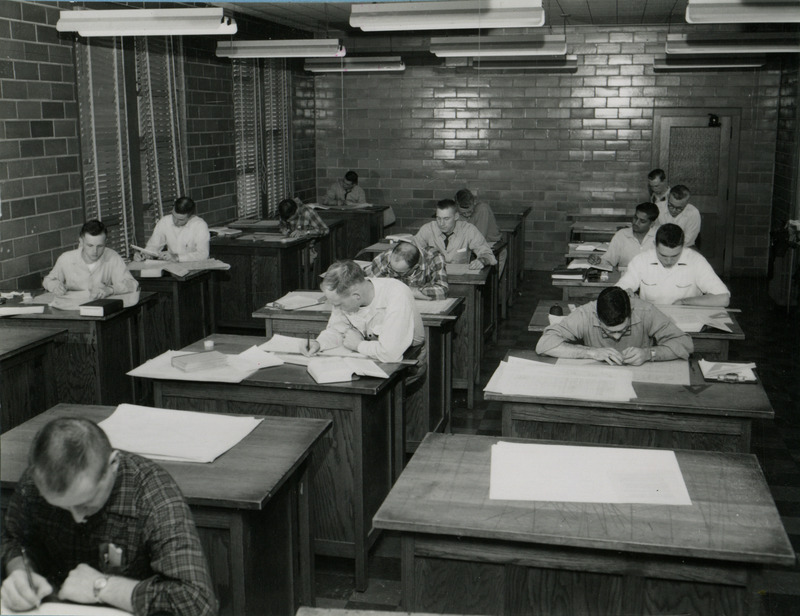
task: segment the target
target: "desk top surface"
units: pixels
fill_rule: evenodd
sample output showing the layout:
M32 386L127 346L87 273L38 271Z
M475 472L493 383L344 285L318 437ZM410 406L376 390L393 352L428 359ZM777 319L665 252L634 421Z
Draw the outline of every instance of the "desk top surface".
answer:
M548 314L552 306L557 305L562 308L564 315L569 315L569 304L578 305L587 302L552 300L540 300L537 304L528 326L528 331L539 332L543 331L549 324ZM733 332L727 332L720 330L711 328L705 331L689 333L692 338L703 339L744 340L745 336L741 327L733 313L727 313L733 322L729 326ZM721 307L719 311L725 311Z
M0 326L5 325L13 325L14 321L55 321L59 320L66 321L109 321L123 315L139 309L143 306L154 303L158 301L158 297L157 293L148 291L140 291L139 296L139 301L133 306L125 307L121 310L104 316L81 316L79 310L63 310L54 308L45 304L43 313L34 313L9 316L0 318ZM8 306L13 305L13 302L8 302Z
M500 441L525 442L520 439L468 435L428 433L373 519L376 528L425 534L474 537L495 540L685 557L716 559L749 563L794 564L795 556L757 460L754 455L688 451L675 451L692 503L690 506L680 506L489 500L491 445Z
M263 417L263 421L237 445L209 464L158 461L175 479L190 504L241 509L263 509L271 498L309 455L313 446L332 425L331 420L275 417ZM0 436L1 450L0 484L4 488L13 488L27 465L27 455L30 444L38 429L56 417L72 416L85 417L96 422L102 421L114 411L114 407L71 404L59 404Z
M319 239L315 236L287 237L277 233L254 231L251 233L245 233L236 237L220 236L210 239L210 249L221 248L232 248L245 250L250 249L262 248L279 249L291 247L304 244Z
M382 205L372 204L366 207L358 206L329 206L316 204L316 206L312 206L319 215L324 218L326 214L373 214L377 212L382 212L390 207L387 205Z
M606 280L589 281L581 279L561 279L551 278L553 286L562 287L607 287L612 286L618 282L621 276L621 272L615 269L614 271L606 272L608 275ZM556 269L563 269L563 265L562 267ZM580 270L575 270L576 272L580 272Z
M562 398L508 395L485 392L486 399L523 403L555 405L585 408L635 410L671 413L675 415L693 414L756 419L770 419L774 417L773 409L760 380L753 384L706 382L695 359L690 359L690 382L689 386L638 382L632 383L637 397L626 402L611 402ZM512 349L507 354L530 360L556 364L556 358L541 356L532 351Z
M22 327L16 328L10 327L4 329L2 335L0 335L0 360L3 360L32 348L48 343L67 331L62 329Z

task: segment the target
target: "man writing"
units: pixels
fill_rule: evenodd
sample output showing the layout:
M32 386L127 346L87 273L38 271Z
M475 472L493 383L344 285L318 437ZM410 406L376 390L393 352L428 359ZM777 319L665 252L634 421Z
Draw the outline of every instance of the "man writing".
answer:
M366 203L366 198L364 190L358 184L358 174L354 171L350 170L340 179L330 186L323 201L323 204L335 206L348 206Z
M670 223L675 224L682 228L684 233L684 246L689 247L694 246L701 229L701 216L699 210L693 205L688 202L691 195L689 189L683 185L678 185L670 189L666 204L659 205L660 213L657 224L662 225Z
M694 250L684 247L683 230L677 225L668 223L660 226L656 234L656 247L633 258L629 264L627 270L615 285L633 293L638 291L640 298L656 304L677 304L726 307L730 300L730 292L704 257Z
M29 464L11 498L2 531L2 563L6 576L0 591L3 604L13 610L28 610L38 605L45 596L55 593L62 600L85 604L104 603L140 615L162 612L178 615L215 615L217 608L208 568L189 508L173 479L159 465L131 453L113 449L101 428L87 419L61 418L48 423L35 436L29 452Z
M88 291L91 299L100 299L115 295L134 292L139 288L137 281L133 278L119 254L110 248L106 248L107 234L105 225L100 220L90 220L82 226L79 233L79 247L59 256L52 270L43 280L43 287L57 296L63 296L69 291Z
M431 248L419 249L413 242L401 240L393 247L376 256L365 269L366 276L381 278L385 277L399 280L408 286L416 299L429 300L446 299L449 288L447 279L446 264L443 256L437 251Z
M473 224L460 220L455 201L449 199L439 200L436 206L436 220L423 225L414 238L415 243L422 248L433 248L443 254L447 263L469 263L469 269L481 269L486 265L495 265L497 261L491 248L484 237ZM473 252L477 258L470 261Z
M693 344L690 336L681 331L672 321L652 305L637 298L631 297L621 288L610 287L603 290L596 301L588 303L578 308L558 323L546 327L536 347L536 353L563 358L587 358L613 365L640 365L648 361L663 361L675 359L687 359L693 350Z
M158 259L173 262L200 261L208 259L210 236L208 227L204 220L196 215L196 204L190 197L181 197L176 199L171 214L160 219L146 245L147 250L158 254ZM134 260L143 260L144 256L138 252L134 255Z
M631 228L626 227L616 232L609 244L608 250L602 256L593 254L588 257L589 263L593 265L605 264L611 267L625 268L635 256L654 247L655 243L656 221L659 215L658 207L654 204L649 202L643 202L636 206Z
M327 300L333 307L327 326L309 346L307 355L314 355L322 351L341 346L381 362L389 363L401 361L404 353L411 347L424 344L425 336L421 317L410 289L400 281L389 278L366 278L362 269L352 260L334 262L325 273L321 288Z
M284 199L279 203L278 208L279 226L282 233L290 237L303 237L308 235L319 236L323 236L327 234L329 230L327 226L313 209L303 203L290 199Z

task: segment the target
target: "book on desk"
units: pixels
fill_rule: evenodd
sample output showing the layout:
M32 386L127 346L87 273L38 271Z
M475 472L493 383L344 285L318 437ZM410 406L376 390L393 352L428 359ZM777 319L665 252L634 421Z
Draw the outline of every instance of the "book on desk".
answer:
M114 298L104 298L102 299L97 299L84 303L79 306L79 311L81 316L102 317L122 310L124 306L122 299Z

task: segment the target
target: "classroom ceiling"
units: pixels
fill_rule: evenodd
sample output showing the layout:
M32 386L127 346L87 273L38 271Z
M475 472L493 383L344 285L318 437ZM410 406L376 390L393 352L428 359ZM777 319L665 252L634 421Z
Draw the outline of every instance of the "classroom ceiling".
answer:
M573 26L646 25L673 23L685 23L685 12L687 0L541 0L545 12L546 26L561 26L565 24ZM224 7L233 11L294 28L323 35L327 32L361 32L349 26L351 2L324 2L313 0L289 2L248 2L216 2L211 4Z

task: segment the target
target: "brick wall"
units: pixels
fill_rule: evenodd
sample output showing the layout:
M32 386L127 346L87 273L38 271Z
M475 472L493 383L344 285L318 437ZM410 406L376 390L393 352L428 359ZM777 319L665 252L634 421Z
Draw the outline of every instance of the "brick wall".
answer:
M77 245L77 234L83 219L76 95L71 36L60 36L55 29L60 7L53 3L0 1L0 195L2 216L0 220L0 288L36 288L41 286L42 272L49 270L60 253Z
M602 204L632 206L646 196L646 174L652 167L651 145L654 107L740 108L742 115L733 265L735 273L760 274L766 270L780 70L675 73L653 73L652 57L663 54L667 27L567 28L568 53L578 55L577 74L506 73L409 65L404 73L327 74L316 77L317 149L318 187L322 189L349 168L357 169L370 202L392 204L398 217L397 230L412 230L430 219L435 201L452 195L466 185L501 213L533 206L527 224L526 268L548 269L563 258L569 215L583 208Z
M304 202L316 201L316 184L315 99L314 78L302 70L302 63L295 63L292 72L292 155L294 174L294 196L300 197Z

